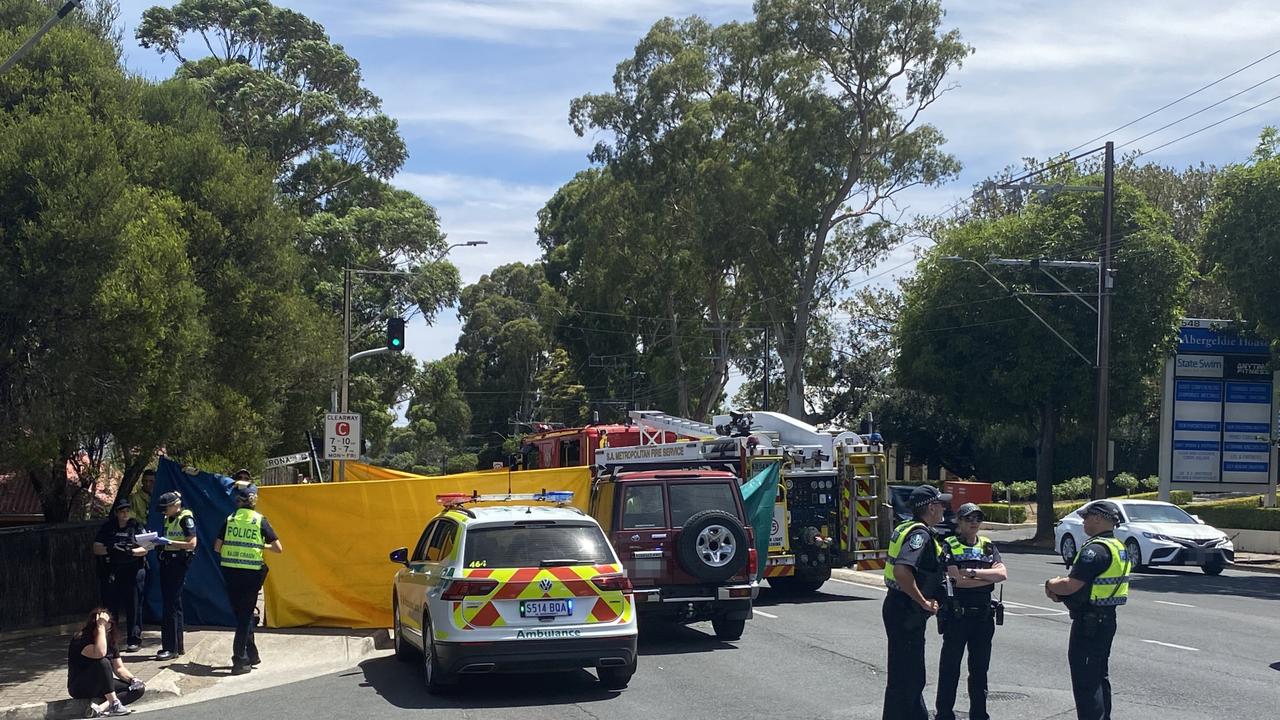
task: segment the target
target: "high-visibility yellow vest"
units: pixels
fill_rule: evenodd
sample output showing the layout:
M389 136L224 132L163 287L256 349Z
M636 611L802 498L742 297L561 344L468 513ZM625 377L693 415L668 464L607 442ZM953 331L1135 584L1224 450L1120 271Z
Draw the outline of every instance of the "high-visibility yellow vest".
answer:
M946 537L946 551L949 555L952 563L957 565L962 562L980 562L985 563L989 566L994 563L993 543L987 538L979 535L974 546L967 545L956 535Z
M259 512L246 508L241 508L228 518L221 549L221 567L254 570L262 568L264 563L264 539L261 526L263 517Z
M1126 605L1131 567L1124 544L1114 537L1093 537L1082 546L1074 561L1079 562L1080 553L1091 544L1102 544L1110 550L1111 561L1107 569L1093 580L1090 590L1090 604L1099 607Z
M917 527L928 529L925 523L913 519L904 522L897 526L893 532L888 550L888 556L883 575L886 586L892 589L902 591L894 576L894 564L901 551L904 539ZM941 548L930 533L930 542L936 555L941 555Z
M175 541L182 542L187 540L186 536L181 526L182 520L186 518L193 518L194 516L190 510L184 509L178 513L171 517L166 517L164 523L165 537L171 541ZM167 545L165 549L169 549Z

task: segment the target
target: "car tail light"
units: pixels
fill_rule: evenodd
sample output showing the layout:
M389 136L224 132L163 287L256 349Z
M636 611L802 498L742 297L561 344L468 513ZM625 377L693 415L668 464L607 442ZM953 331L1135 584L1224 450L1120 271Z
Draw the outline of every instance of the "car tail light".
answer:
M615 574L613 575L599 575L591 579L593 583L600 591L620 591L624 593L631 593L633 589L632 583L626 575Z
M499 583L495 580L453 580L447 587L441 595L441 600L458 601L470 596L487 596L497 589Z
M759 562L757 550L753 547L748 549L748 560L747 573L749 577L753 578L757 575L759 567Z

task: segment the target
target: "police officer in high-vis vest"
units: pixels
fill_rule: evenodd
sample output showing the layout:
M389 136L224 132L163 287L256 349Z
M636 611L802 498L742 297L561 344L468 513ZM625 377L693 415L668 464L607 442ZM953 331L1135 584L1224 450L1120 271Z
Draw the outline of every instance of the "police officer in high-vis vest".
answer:
M1068 655L1074 699L1079 720L1109 720L1111 716L1111 690L1108 672L1108 661L1116 628L1116 608L1126 603L1131 565L1122 542L1114 536L1114 528L1123 519L1120 509L1114 502L1099 500L1085 506L1079 512L1083 520L1083 529L1090 537L1078 552L1067 577L1055 577L1045 583L1046 596L1053 601L1065 603L1072 619Z
M936 703L936 720L955 720L954 709L963 655L968 651L969 720L989 720L986 705L988 686L987 677L996 622L996 607L992 597L993 586L1007 579L1007 573L998 549L990 539L979 534L984 517L978 505L966 502L958 509L956 534L946 537L944 543L944 566L954 589L953 594L944 600L938 616L943 635Z
M158 501L164 515L163 536L158 539L162 602L162 618L161 629L162 649L155 659L163 661L184 655L184 621L182 597L186 576L198 543L194 514L190 510L183 508L181 494L175 490L161 494Z
M888 590L882 611L888 646L887 681L882 716L885 720L928 720L928 713L923 697L926 680L925 655L925 628L929 617L937 613L942 576L942 549L931 528L942 521L946 505L952 497L927 484L912 490L909 500L914 518L897 526L891 537L884 577Z
M236 623L233 645L232 674L248 673L251 667L259 665L261 661L254 639L254 627L256 602L268 570L264 562L264 548L277 553L282 552L282 545L267 519L255 510L258 494L255 485L236 486L232 492L238 507L237 511L228 517L215 542L215 551L221 555L220 563Z

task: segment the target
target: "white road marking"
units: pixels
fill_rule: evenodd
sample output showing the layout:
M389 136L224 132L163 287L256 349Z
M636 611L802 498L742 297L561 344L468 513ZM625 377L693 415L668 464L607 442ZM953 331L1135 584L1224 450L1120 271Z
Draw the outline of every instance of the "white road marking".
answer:
M767 618L774 619L778 619L778 616L753 608L753 613Z
M1155 603L1162 604L1179 607L1191 608L1195 608L1196 606L1188 604L1175 602L1166 601L1162 601L1156 600Z
M1022 608L1026 608L1052 612L1056 614L1061 614L1066 612L1058 608L1053 608L1038 606L1010 601L1005 601L1005 605L1008 607Z
M1162 646L1177 649L1196 652L1199 652L1199 649L1191 647L1151 640L1143 639L1139 639L1140 642Z
M889 590L885 587L872 585L836 578L831 578L830 581L876 590L882 592L886 592Z

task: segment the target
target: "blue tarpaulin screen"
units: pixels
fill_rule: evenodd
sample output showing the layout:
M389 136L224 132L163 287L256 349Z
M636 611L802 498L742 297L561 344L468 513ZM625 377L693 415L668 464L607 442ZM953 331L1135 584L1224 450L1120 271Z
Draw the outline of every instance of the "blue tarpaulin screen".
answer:
M151 495L151 505L146 511L146 529L163 533L163 514L158 505L159 495L176 489L182 495L183 507L192 511L195 517L198 547L186 578L183 599L184 623L188 625L234 626L234 617L229 604L219 564L219 556L213 551L216 535L224 520L235 511L235 504L230 495L231 479L224 476L203 472L193 476L183 473L181 464L161 457L156 474L156 483ZM154 622L161 618L161 588L157 551L148 555L149 566L146 590L146 616Z

